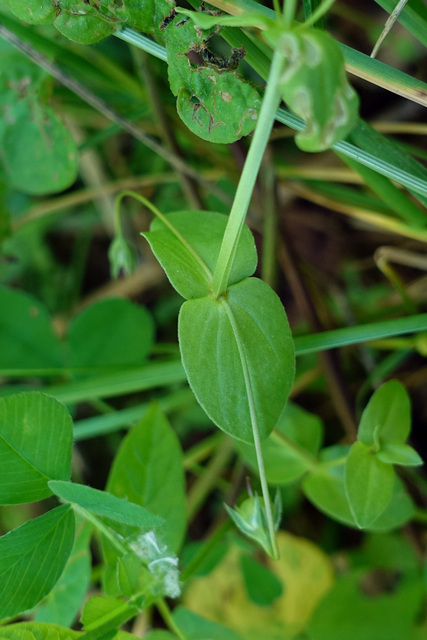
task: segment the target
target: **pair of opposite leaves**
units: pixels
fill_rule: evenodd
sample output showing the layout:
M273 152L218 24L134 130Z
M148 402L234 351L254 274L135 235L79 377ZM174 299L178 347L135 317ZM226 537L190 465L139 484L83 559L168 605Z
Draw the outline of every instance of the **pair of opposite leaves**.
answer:
M191 387L198 401L215 424L234 437L249 443L254 443L253 430L258 430L261 439L268 437L283 410L292 385L294 374L294 351L292 338L284 309L278 297L266 283L251 276L256 267L257 257L253 236L246 225L243 229L230 275L226 293L216 298L211 291L212 279L228 217L217 213L197 211L183 211L156 218L145 236L175 289L186 299L179 313L179 337L182 360Z

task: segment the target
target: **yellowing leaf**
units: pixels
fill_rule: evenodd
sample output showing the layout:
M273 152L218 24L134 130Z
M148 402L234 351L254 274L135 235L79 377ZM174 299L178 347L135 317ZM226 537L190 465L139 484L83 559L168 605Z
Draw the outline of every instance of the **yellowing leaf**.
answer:
M218 566L207 576L194 579L184 594L184 605L191 610L215 622L219 622L237 633L246 640L289 640L304 630L313 612L322 598L333 585L333 571L329 559L318 547L308 540L280 531L277 538L280 555L279 561L267 559L268 567L279 578L283 585L283 592L270 606L262 607L255 604L249 599L241 572L240 563L241 552L237 547L233 547Z

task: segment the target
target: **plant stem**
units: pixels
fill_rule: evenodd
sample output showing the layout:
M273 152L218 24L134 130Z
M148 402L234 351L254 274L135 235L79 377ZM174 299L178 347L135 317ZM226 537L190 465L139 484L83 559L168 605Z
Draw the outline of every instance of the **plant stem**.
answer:
M262 252L261 277L271 288L275 289L277 274L277 247L278 225L278 213L276 187L276 176L274 164L272 160L271 153L267 150L264 157L263 169L261 175L263 186L262 192L264 217L263 224L263 237Z
M262 454L261 443L258 429L253 429L254 442L261 485L262 493L264 500L265 511L272 549L273 554L273 558L277 560L279 558L279 554L275 532L274 521L266 476L264 462Z
M187 640L185 636L182 632L177 626L174 621L170 610L164 599L159 599L155 604L164 621L169 629L181 640Z
M217 479L229 461L234 452L232 440L223 436L223 439L215 454L196 483L192 487L188 495L187 504L187 513L188 521L190 522L208 494L209 494Z
M314 472L318 470L319 464L318 459L302 446L285 435L280 431L276 427L272 432L270 437L278 443L283 444L290 449L295 456L302 461L310 472Z
M263 155L268 141L280 100L278 85L284 62L284 55L277 49L273 57L266 89L255 131L237 189L224 235L213 279L212 288L213 295L217 298L226 292L230 272L234 259L237 247Z
M296 0L285 0L283 13L284 21L286 29L291 29L294 20L296 8Z
M232 523L231 519L227 519L208 537L199 550L191 560L187 566L182 572L180 577L182 582L185 582L194 575L208 557L210 553L223 539L225 535L231 527Z
M81 515L85 519L91 522L96 528L115 548L120 554L124 554L128 551L124 545L120 541L112 532L109 528L104 525L98 518L84 508L80 506L75 503L72 503L73 510Z
M181 243L199 264L205 275L207 283L209 284L212 278L212 273L192 246L172 224L165 215L161 213L159 209L145 197L135 192L128 190L124 190L116 197L115 204L115 221L120 220L120 207L122 200L126 195L135 199L150 210L153 214L161 220L164 224Z

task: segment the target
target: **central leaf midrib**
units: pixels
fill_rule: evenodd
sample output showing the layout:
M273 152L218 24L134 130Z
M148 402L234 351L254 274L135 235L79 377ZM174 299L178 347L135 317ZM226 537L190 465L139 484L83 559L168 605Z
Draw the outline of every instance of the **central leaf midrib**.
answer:
M39 475L49 481L50 477L40 469L22 453L17 449L15 445L14 445L1 434L0 433L0 438L5 444L7 446L26 464L27 464L29 468Z
M230 305L224 297L219 300L225 310L231 327L236 344L242 369L249 409L252 432L257 431L259 436L259 429L255 406L255 402L248 364L238 327L237 323Z

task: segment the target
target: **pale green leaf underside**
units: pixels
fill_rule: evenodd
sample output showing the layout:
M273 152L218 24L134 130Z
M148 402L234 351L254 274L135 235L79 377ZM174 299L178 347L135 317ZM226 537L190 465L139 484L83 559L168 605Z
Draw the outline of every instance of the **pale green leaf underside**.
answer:
M70 554L74 539L74 515L69 506L64 505L50 511L44 515L28 522L0 538L0 619L13 616L33 607L48 594L55 584L62 572Z
M112 521L138 528L147 531L159 526L163 523L163 519L153 514L138 504L117 497L109 493L97 490L87 486L68 482L56 481L52 481L48 483L50 490L63 500L70 503L75 504L98 516L104 517Z
M179 336L182 359L190 385L198 401L208 415L221 429L240 440L253 443L252 420L256 420L262 440L267 437L278 420L287 400L294 376L294 353L292 339L283 306L274 292L262 281L255 278L250 278L230 287L225 298L215 299L210 297L187 301L181 308L179 319Z
M68 479L70 474L72 439L72 421L65 407L52 397L36 392L29 392L0 399L0 504L16 504L40 500L52 494L47 484L50 479Z

